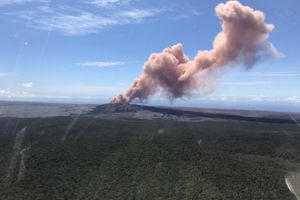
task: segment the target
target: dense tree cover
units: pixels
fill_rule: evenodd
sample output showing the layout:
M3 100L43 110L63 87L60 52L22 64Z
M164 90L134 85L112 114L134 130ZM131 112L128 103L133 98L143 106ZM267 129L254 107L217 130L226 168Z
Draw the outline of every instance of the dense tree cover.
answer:
M208 199L295 199L286 186L284 179L288 172L296 170L300 159L300 139L299 128L290 124L274 124L251 122L226 121L182 122L167 120L144 120L130 119L106 120L88 117L81 117L76 121L76 116L39 119L26 119L4 118L0 119L0 199L133 199ZM22 144L22 149L28 148L24 158L19 154L14 165L11 160L13 154L16 135L23 127L27 127ZM25 160L24 178L19 179L21 158Z

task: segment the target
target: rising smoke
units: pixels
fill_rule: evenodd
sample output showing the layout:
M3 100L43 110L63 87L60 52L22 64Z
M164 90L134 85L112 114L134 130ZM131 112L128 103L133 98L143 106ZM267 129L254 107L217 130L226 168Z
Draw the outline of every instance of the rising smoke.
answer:
M216 6L215 11L221 22L222 26L222 30L215 38L213 44L213 49L208 51L199 51L192 61L185 55L181 44L177 44L169 48L164 49L162 53L155 53L150 56L148 61L144 65L144 69L142 75L136 79L128 90L114 98L110 103L129 103L135 99L142 101L155 94L158 89L162 89L170 100L186 96L190 96L193 90L198 89L203 89L212 88L216 80L208 77L214 77L214 72L227 66L234 66L241 65L246 68L250 68L255 64L260 61L280 55L273 44L267 41L269 34L275 27L271 24L266 24L264 13L243 5L237 1L229 1L224 4L222 3Z

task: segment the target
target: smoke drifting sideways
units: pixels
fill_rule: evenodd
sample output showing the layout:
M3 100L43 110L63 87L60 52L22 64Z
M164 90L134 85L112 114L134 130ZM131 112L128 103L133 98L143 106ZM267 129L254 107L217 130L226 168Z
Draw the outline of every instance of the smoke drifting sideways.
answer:
M135 100L145 101L159 90L163 90L167 97L171 100L178 98L187 97L191 96L193 91L198 90L203 90L212 91L216 81L214 77L215 72L219 70L224 69L228 66L242 66L246 69L249 69L258 62L279 56L280 54L273 45L268 40L269 34L275 27L271 24L266 24L264 13L243 5L237 1L228 1L228 2L217 5L215 9L216 13L220 20L222 25L222 31L218 33L213 42L213 49L208 51L199 51L192 61L185 55L182 44L177 44L169 48L164 49L161 53L156 53L152 54L144 65L143 73L136 79L128 90L112 99L111 104L124 103L129 103Z

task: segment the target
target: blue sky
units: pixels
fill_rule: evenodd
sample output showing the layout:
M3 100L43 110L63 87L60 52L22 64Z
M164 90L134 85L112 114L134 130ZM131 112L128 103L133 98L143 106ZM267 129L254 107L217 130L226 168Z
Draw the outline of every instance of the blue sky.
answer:
M108 102L112 97L125 90L141 72L143 64L151 53L158 52L167 47L179 42L183 44L186 54L192 59L198 50L211 49L214 37L221 29L219 21L215 14L214 8L217 4L226 1L172 0L71 0L0 0L0 53L0 100L10 100L60 102L86 102L101 103ZM266 21L275 25L275 29L270 36L270 40L284 56L279 59L258 64L251 70L245 70L241 67L237 67L227 70L224 75L220 77L215 91L210 96L200 97L195 94L194 98L174 101L174 105L223 107L244 103L241 108L254 108L258 105L264 105L266 109L276 109L278 104L291 111L295 110L300 111L300 62L299 58L300 30L300 2L296 0L277 1L245 0L241 3L263 11L266 15ZM157 94L148 101L153 104L169 104L162 94Z

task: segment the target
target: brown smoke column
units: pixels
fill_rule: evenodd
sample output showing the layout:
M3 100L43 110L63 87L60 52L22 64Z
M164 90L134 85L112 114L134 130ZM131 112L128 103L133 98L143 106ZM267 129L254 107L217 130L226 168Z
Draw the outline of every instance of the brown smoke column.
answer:
M169 48L164 49L162 53L155 53L150 56L148 61L144 65L143 74L135 80L128 90L114 98L110 103L129 103L135 99L142 101L153 95L158 89L162 89L166 94L169 99L174 99L186 96L190 96L192 91L196 89L213 87L215 81L207 77L213 76L213 74L216 70L231 66L242 65L249 69L260 60L280 55L273 44L267 41L269 34L275 27L271 24L266 24L264 13L243 5L237 1L229 1L224 4L222 3L216 6L215 11L221 22L222 26L222 30L215 38L213 45L213 49L209 51L199 51L192 61L184 54L182 44L177 44Z

